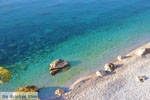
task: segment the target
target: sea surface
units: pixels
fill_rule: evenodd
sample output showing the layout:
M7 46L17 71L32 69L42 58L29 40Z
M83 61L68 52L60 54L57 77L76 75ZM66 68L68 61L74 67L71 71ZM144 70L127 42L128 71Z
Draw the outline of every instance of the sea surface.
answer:
M43 90L43 94L50 90L57 89L57 87L64 87L70 85L68 84L74 81L70 81L91 72L93 72L97 69L102 68L105 63L113 61L118 55L122 55L128 52L145 43L150 40L150 0L0 0L0 65L8 69L12 72L14 72L12 79L9 83L0 84L0 91L14 91L18 88L22 86L31 85L35 85L41 88L47 88L47 90ZM54 76L49 74L49 64L53 61L59 58L66 60L71 64L71 67L66 69Z

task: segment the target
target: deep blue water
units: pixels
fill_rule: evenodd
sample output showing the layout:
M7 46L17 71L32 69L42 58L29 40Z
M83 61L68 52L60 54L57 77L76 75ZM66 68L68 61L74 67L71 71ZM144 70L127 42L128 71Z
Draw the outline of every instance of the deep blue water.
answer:
M0 86L0 91L15 91L18 87L26 85L36 85L39 87L51 87L62 86L66 85L69 80L76 77L80 74L82 75L92 70L96 70L105 63L120 54L126 53L124 51L129 51L142 44L149 41L150 35L150 1L146 0L81 0L77 0L73 1L69 0L31 0L27 1L23 0L0 0L0 66L7 68L14 73L12 80L8 83L4 84ZM49 64L57 58L61 58L66 60L70 62L72 66L68 71L62 72L55 76L51 76L49 73Z

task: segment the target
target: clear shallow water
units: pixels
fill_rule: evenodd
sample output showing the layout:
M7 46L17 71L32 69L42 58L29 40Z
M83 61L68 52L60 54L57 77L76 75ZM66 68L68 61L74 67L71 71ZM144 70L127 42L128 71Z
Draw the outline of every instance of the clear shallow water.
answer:
M120 54L125 53L125 51L129 51L134 48L149 40L150 36L150 1L146 0L100 0L78 0L74 1L66 0L35 0L25 1L15 0L11 1L11 0L4 1L0 0L0 66L3 66L14 72L13 79L9 83L0 85L0 91L15 91L18 87L26 85L36 85L39 87L53 87L65 85L70 80L78 75L90 72L98 68L108 61ZM71 68L60 73L55 76L51 76L49 73L49 64L57 58L61 58L67 60L72 64Z

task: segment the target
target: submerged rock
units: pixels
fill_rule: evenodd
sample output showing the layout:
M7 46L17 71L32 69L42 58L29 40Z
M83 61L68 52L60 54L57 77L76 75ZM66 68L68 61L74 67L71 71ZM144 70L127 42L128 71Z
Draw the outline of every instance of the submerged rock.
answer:
M143 56L149 53L150 53L150 48L144 48L142 49L138 50L134 53L138 56Z
M9 82L11 80L12 76L13 73L9 72L10 71L2 67L0 67L0 79L1 83L5 82Z
M67 61L60 59L58 59L56 60L50 64L50 69L49 67L50 71L50 74L53 75L54 75L58 72L65 67L69 66L70 65Z
M116 65L115 65L112 63L107 63L104 67L105 71L107 72L111 72L115 70L117 68Z
M37 86L31 85L33 86L27 86L21 87L16 90L16 92L39 92L39 90Z
M55 95L62 96L60 95L64 94L64 91L62 89L58 89L55 91Z

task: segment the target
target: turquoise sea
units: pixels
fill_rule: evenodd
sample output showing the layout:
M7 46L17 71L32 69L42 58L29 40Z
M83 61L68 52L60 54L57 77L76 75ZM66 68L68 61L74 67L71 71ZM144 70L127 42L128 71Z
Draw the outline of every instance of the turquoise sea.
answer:
M36 85L40 88L46 87L48 90L40 90L45 94L45 97L53 93L52 91L60 87L64 88L70 85L76 78L87 74L96 71L96 69L100 69L105 63L113 61L118 55L122 55L149 41L150 39L150 0L0 0L0 65L8 69L14 73L12 80L8 83L0 84L0 91L14 91L18 88L22 86L29 85ZM66 69L60 73L52 77L49 73L49 64L53 61L59 58L64 59L68 61L72 65L70 69Z

